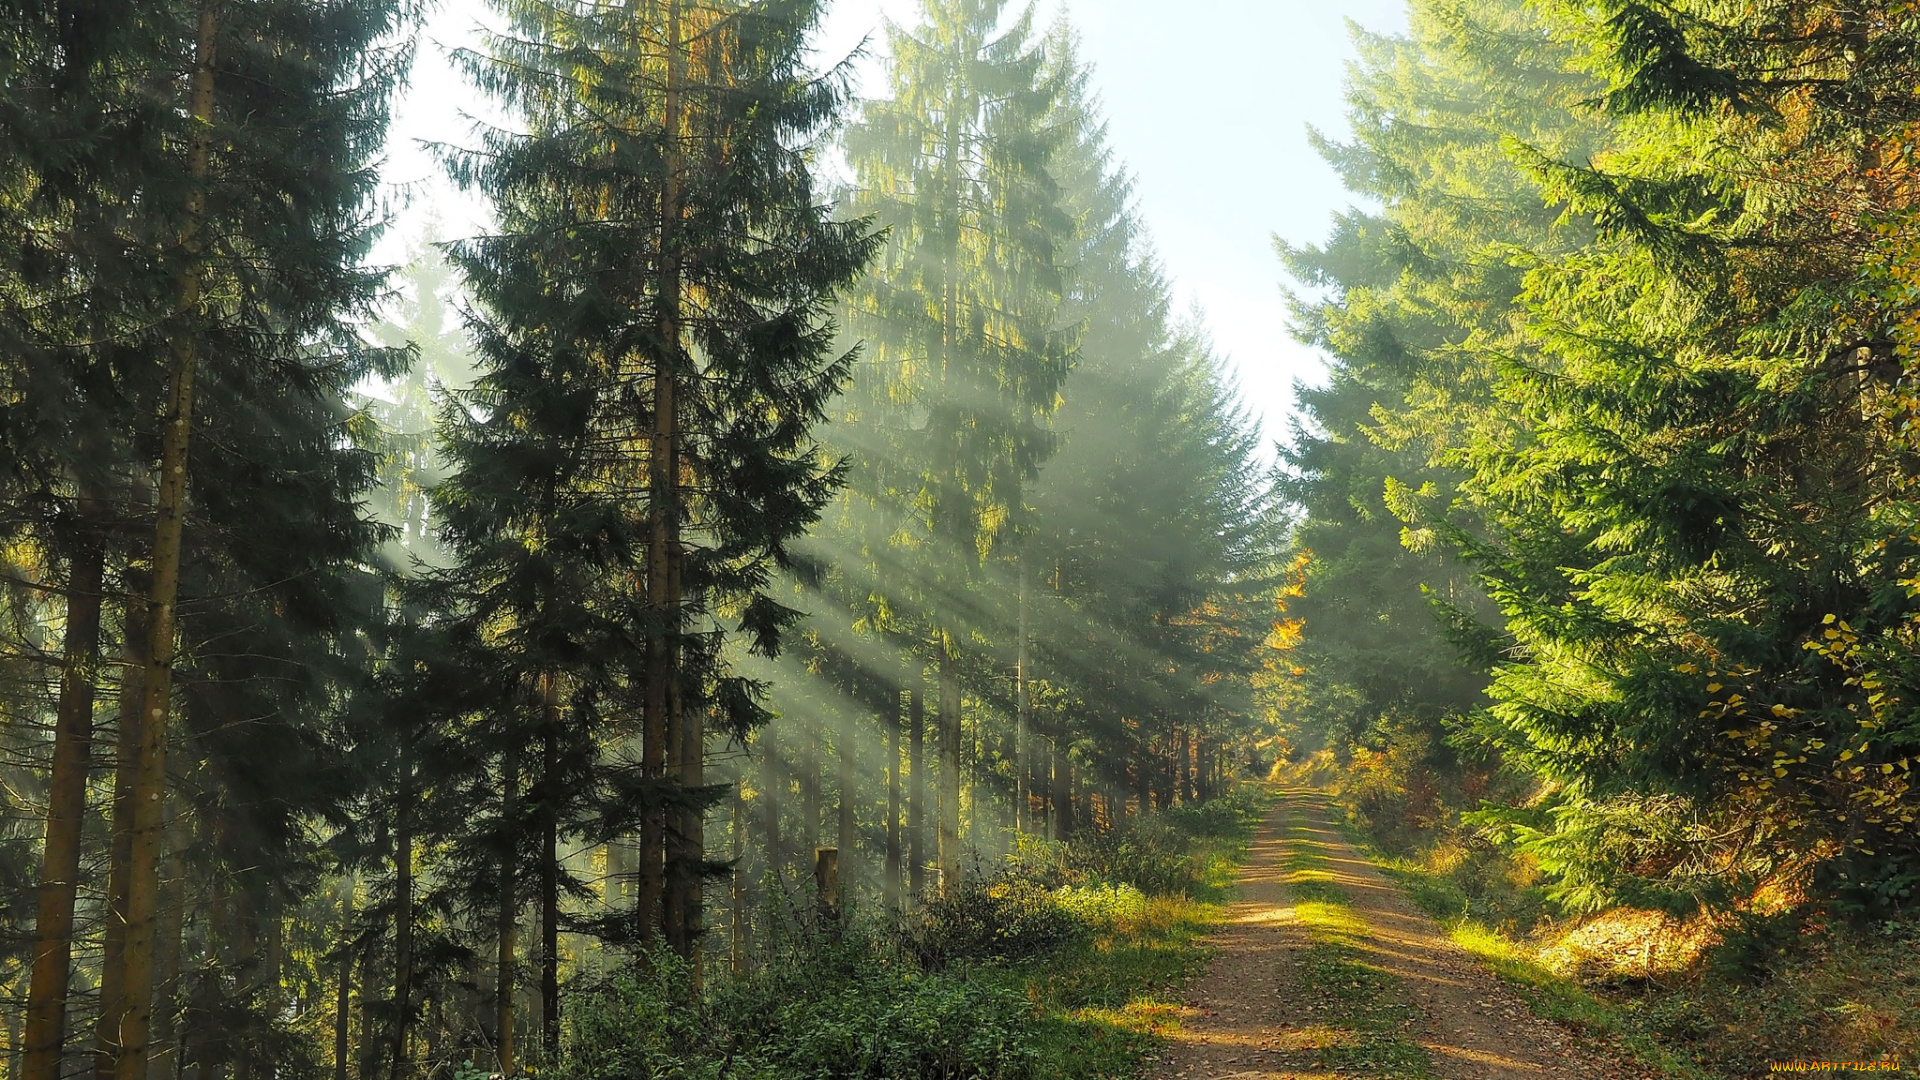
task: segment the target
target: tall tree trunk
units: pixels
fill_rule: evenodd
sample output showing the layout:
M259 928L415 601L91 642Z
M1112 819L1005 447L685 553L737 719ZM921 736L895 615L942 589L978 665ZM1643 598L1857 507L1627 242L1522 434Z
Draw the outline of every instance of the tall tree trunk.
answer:
M1143 726L1134 753L1134 768L1135 796L1138 814L1144 815L1149 809L1152 799L1152 786L1153 756L1151 747L1146 737Z
M1029 594L1027 565L1022 557L1019 570L1015 688L1016 700L1014 822L1016 833L1023 834L1032 831L1031 782L1031 719L1029 677Z
M778 737L779 729L776 721L761 728L759 741L762 758L762 803L765 850L768 871L776 880L785 867L786 858L781 826L781 794L785 784L784 770L781 762Z
M844 881L853 873L856 825L856 794L857 782L855 748L856 735L854 713L848 711L842 713L837 742L838 775L837 780L837 846L839 850L839 870Z
M893 696L894 715L885 718L888 738L886 836L884 883L885 904L889 912L899 912L902 900L902 857L901 812L902 808L901 761L901 734L903 723L901 715L901 696L896 686Z
M691 964L691 974L696 987L700 982L699 946L704 929L704 919L705 809L701 794L705 785L704 766L705 739L704 714L700 709L680 710L675 769L681 798L669 836L671 866L674 872L671 891L673 939L671 943L677 953Z
M960 844L961 743L962 739L961 692L950 636L943 635L938 667L939 687L938 719L940 736L939 752L941 757L939 842L938 851L942 895L952 896L959 885L961 860Z
M229 940L233 943L231 965L235 975L234 1000L251 1014L257 1007L256 994L261 984L258 934L261 918L255 903L254 890L247 885L252 873L238 874L234 896L234 931ZM237 1036L227 1058L232 1067L232 1080L252 1080L257 1046L253 1024L248 1024Z
M1180 731L1179 766L1180 774L1181 799L1190 803L1196 801L1199 797L1194 778L1195 774L1194 762L1195 742L1191 729L1181 726Z
M746 804L740 772L736 767L731 798L731 820L729 832L731 875L729 935L729 970L736 975L744 973L748 942L746 893L745 854Z
M403 1080L410 1065L408 1039L411 1026L413 972L413 882L414 800L413 763L410 744L403 741L400 751L395 819L395 877L393 1027L390 1033L390 1080Z
M92 741L105 549L95 527L97 499L85 488L80 495L66 597L67 614L50 781L48 814L38 888L31 972L26 1012L24 1080L57 1080L64 1048L75 908Z
M560 1031L558 966L560 850L559 823L559 723L558 680L550 673L543 678L542 772L543 799L540 874L540 968L541 1046L545 1064L551 1066L557 1062Z
M379 1037L375 1008L377 1002L375 960L377 950L375 936L370 934L360 954L359 975L360 1056L358 1075L363 1080L377 1076L379 1072L382 1041Z
M166 815L169 849L163 874L156 962L156 997L147 1080L171 1080L179 1071L180 1052L178 1027L180 976L186 904L186 860L187 838L181 821L180 798L173 796L168 799Z
M351 1030L351 992L354 951L351 947L355 909L354 895L355 879L350 873L344 880L341 907L341 931L343 939L340 946L335 1001L333 1039L333 1080L350 1080Z
M812 719L807 719L802 733L800 769L801 823L802 834L799 854L805 864L811 867L813 853L819 845L821 830L821 765L819 749L820 730Z
M113 1080L126 1003L123 981L127 894L131 855L132 806L138 762L148 634L147 605L143 594L151 591L149 578L140 568L130 567L125 578L129 594L124 615L123 672L118 694L115 778L111 805L108 878L103 931L95 1062L95 1080Z
M508 749L502 767L503 840L497 888L499 904L496 926L496 983L494 1000L495 1010L496 1061L502 1076L511 1077L515 1074L515 1018L514 1007L517 921L519 912L515 892L515 863L518 846L517 828L519 773L517 751Z
M174 657L175 613L187 501L187 472L197 360L197 311L201 303L200 230L210 165L214 103L214 54L217 25L213 0L200 0L189 116L192 126L188 165L189 194L179 247L185 255L171 336L173 354L162 448L155 535L150 565L149 636L140 718L141 728L131 819L123 983L126 1005L119 1036L115 1080L146 1080L153 995L158 875L163 846L167 739Z
M652 429L649 450L649 499L648 602L654 620L647 637L647 675L645 691L643 767L649 777L664 778L678 718L681 607L678 587L681 458L678 389L681 343L682 263L679 234L683 216L682 187L684 168L681 0L667 0L666 67L663 107L666 153L661 199L660 264L657 301L661 353L655 360ZM643 826L640 911L641 933L649 940L664 916L666 806L655 798Z
M1059 838L1064 841L1070 838L1077 829L1075 768L1071 756L1063 753L1059 759L1056 780L1060 801L1058 808L1059 818Z
M925 694L923 670L916 665L916 674L908 692L909 758L909 771L911 786L908 819L910 895L915 904L925 901L925 875L928 864L925 848L925 813L927 797L925 741Z

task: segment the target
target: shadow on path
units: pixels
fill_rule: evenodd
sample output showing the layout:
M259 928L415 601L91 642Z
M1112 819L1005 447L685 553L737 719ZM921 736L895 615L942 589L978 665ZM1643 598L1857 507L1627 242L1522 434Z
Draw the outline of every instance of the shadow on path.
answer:
M1290 885L1306 879L1337 887L1366 928L1342 940L1358 961L1393 978L1414 1008L1397 1039L1422 1047L1431 1061L1431 1075L1448 1080L1565 1080L1606 1075L1611 1071L1589 1057L1560 1027L1531 1015L1520 999L1450 940L1340 835L1323 795L1307 790L1286 790L1255 838L1225 925L1214 940L1219 954L1192 989L1172 1046L1147 1073L1152 1080L1279 1080L1411 1074L1325 1066L1330 1050L1360 1046L1373 1036L1343 1026L1329 995L1313 985L1301 958L1315 939L1295 907ZM1289 868L1303 855L1319 855L1314 869L1299 874ZM1365 1060L1365 1054L1342 1054L1342 1061Z

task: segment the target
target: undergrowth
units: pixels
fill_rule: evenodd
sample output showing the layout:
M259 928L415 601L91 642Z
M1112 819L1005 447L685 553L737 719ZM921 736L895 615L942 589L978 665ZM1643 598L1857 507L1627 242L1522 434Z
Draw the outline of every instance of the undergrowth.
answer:
M695 993L685 968L661 956L603 981L574 987L562 1060L542 1072L568 1080L1108 1080L1135 1076L1145 1055L1168 1031L1177 1011L1168 992L1195 974L1207 956L1205 939L1266 803L1265 789L1251 784L1206 806L1151 815L1121 833L1060 844L1028 844L993 875L967 883L905 923L854 917L843 927L797 924L756 970Z
M1588 918L1555 905L1530 859L1489 843L1453 816L1431 813L1432 795L1422 795L1422 815L1397 813L1379 777L1369 777L1364 800L1342 799L1356 834L1387 873L1464 946L1525 998L1536 1013L1607 1041L1668 1075L1704 1078L1751 1077L1779 1060L1920 1061L1920 921L1859 924L1811 904L1779 915L1720 914L1706 946L1688 963L1634 970L1604 961L1581 968L1549 961L1576 928L1595 933L1607 949L1609 922L1652 913L1609 911Z

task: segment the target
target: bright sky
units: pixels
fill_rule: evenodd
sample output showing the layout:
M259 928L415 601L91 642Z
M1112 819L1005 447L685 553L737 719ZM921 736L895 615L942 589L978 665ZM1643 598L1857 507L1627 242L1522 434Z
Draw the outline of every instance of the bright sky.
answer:
M1043 26L1064 8L1083 41L1083 59L1092 65L1117 155L1137 179L1139 208L1184 305L1200 311L1220 350L1233 363L1248 402L1273 438L1284 433L1296 380L1319 381L1321 362L1287 335L1282 270L1271 248L1272 236L1311 242L1326 236L1331 214L1351 202L1335 176L1308 146L1308 125L1336 134L1345 132L1342 80L1351 52L1347 21L1385 32L1404 27L1401 0L1038 0ZM429 211L441 219L443 232L454 237L477 226L480 212L435 181L432 161L412 146L415 139L462 139L462 114L476 99L445 64L441 48L464 41L484 6L477 0L444 0L427 33L411 93L398 115L387 177L392 184L415 184L399 235L418 234L417 222ZM919 0L833 0L819 51L837 60L871 33L876 53L885 43L877 29L885 17L911 24ZM399 259L398 236L380 257Z

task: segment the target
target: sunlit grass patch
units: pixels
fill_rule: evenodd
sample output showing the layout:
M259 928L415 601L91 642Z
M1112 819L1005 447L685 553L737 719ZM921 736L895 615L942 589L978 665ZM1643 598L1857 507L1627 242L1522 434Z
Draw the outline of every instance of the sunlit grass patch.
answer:
M1144 926L1149 912L1150 902L1148 897L1135 886L1105 882L1095 882L1082 885L1065 885L1053 891L1053 902L1090 926L1103 930L1136 929Z
M1095 886L1078 895L1077 899L1117 916L1089 939L1041 960L979 973L979 977L1007 979L1027 997L1041 1019L1042 1036L1037 1046L1040 1057L1034 1076L1064 1080L1118 1080L1135 1076L1146 1053L1177 1031L1182 1010L1178 989L1203 969L1212 952L1207 935L1225 919L1223 906L1183 897L1145 896L1123 890L1107 891Z
M1460 881L1461 861L1444 858L1431 865L1410 858L1388 856L1369 845L1361 845L1394 883L1402 887L1422 910L1442 924L1450 938L1518 994L1535 1014L1575 1030L1600 1035L1616 1042L1631 1055L1666 1074L1686 1080L1702 1080L1710 1074L1672 1054L1625 1017L1621 1010L1540 961L1538 949L1532 943L1521 941L1489 922L1509 905L1487 908L1487 916L1476 916L1473 897Z

